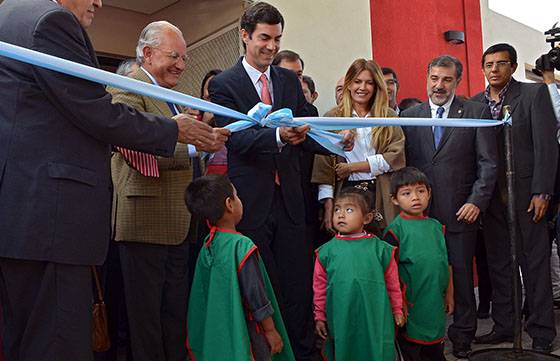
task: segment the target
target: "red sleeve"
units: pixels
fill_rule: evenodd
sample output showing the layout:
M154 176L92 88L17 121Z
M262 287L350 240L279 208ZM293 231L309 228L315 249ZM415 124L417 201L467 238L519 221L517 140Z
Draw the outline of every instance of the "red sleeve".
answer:
M313 280L313 289L314 295L313 299L315 320L322 321L326 321L326 300L327 278L327 274L323 266L320 261L317 255L315 262Z
M390 263L385 272L384 276L387 290L392 309L394 315L400 314L401 315L403 314L402 307L403 307L402 300L402 294L399 281L398 271L398 267L394 257L395 255L396 248L393 248L393 250Z

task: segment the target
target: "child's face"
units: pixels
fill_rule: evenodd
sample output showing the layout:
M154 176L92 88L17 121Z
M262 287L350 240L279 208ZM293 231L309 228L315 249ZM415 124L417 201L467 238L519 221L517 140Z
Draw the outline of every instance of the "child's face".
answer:
M396 196L392 196L392 202L399 207L404 213L415 216L421 216L427 208L430 200L430 191L425 184L413 184L402 186L398 189Z
M353 198L340 198L335 201L333 216L333 226L340 234L351 234L363 232L364 225L370 223L373 217L371 213L364 214L361 208Z

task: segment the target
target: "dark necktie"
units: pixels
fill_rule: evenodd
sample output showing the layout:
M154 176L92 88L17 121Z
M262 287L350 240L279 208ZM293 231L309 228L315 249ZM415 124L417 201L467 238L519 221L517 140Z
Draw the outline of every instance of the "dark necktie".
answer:
M436 149L438 148L443 134L444 128L445 127L439 126L434 126L433 132L434 140L434 144ZM440 106L436 111L436 118L441 119L445 110L444 108Z

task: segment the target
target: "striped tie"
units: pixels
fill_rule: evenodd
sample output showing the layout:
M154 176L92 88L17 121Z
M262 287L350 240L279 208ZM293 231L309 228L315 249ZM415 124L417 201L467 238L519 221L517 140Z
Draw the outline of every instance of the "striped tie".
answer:
M268 105L272 105L272 98L269 89L268 79L264 73L262 73L259 79L261 83L262 87L260 96L262 102ZM280 179L279 175L278 170L274 170L274 180L276 185L280 185Z
M143 175L147 177L159 177L159 170L158 166L157 159L154 155L137 151L127 149L121 147L117 147L118 150L122 155L126 161L132 168L136 170Z

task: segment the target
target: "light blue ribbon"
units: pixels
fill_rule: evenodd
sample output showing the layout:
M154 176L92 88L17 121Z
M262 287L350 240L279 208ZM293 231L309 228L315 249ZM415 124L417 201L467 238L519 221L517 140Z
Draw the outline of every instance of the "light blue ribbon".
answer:
M164 101L238 120L225 127L233 132L240 131L258 125L262 127L294 127L307 124L311 126L308 135L331 152L344 156L342 143L343 135L330 132L342 130L376 126L432 126L436 125L450 127L489 127L503 124L503 121L497 121L484 119L456 118L439 119L435 120L431 118L359 118L325 117L294 118L291 110L286 108L278 110L269 114L272 106L259 103L246 114L169 89L164 88L99 69L0 41L0 55L34 65L101 84L110 86Z

